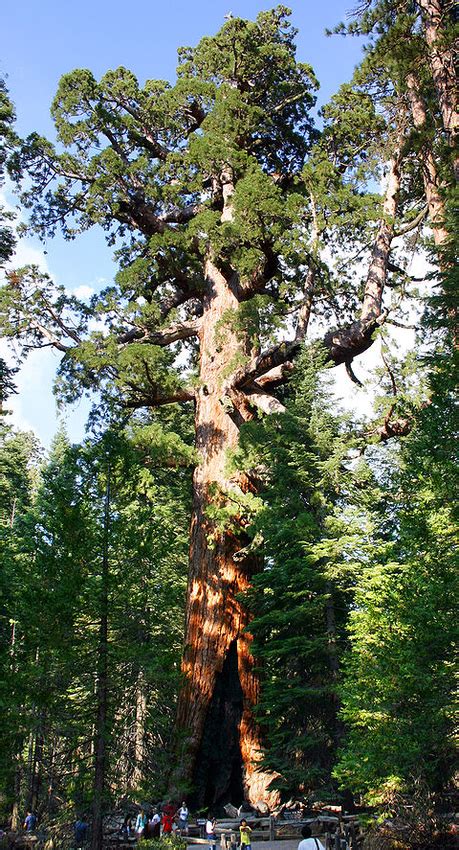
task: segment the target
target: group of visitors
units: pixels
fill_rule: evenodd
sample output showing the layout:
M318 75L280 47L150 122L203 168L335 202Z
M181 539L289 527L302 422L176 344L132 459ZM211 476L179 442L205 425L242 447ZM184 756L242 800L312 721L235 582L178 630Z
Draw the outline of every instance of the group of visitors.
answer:
M127 838L134 835L139 839L144 838L158 839L162 835L168 835L174 831L184 835L188 834L189 811L185 800L178 809L169 801L162 808L158 807L151 809L141 809L133 824L134 818L127 813L119 832ZM83 813L74 824L75 850L82 850L87 844L89 833L89 825L87 816ZM319 838L312 836L310 825L305 825L302 830L302 839L298 846L298 850L323 850L323 845ZM239 829L239 850L252 850L251 843L251 836L252 830L244 817L240 822ZM209 812L205 825L205 833L209 846L209 850L217 850L216 821L215 817ZM23 824L25 831L32 832L37 827L37 817L33 811L28 811Z
M177 811L172 803L168 802L161 809L158 807L150 809L145 808L141 809L136 818L127 813L120 828L120 835L127 839L134 836L138 839L143 838L157 839L162 835L170 834L174 831L180 831L180 834L187 834L188 826L189 812L185 801ZM89 836L89 825L87 817L84 813L74 824L75 850L82 850L87 844Z
M298 850L324 850L323 845L318 838L312 836L311 826L305 825L302 830L302 839L298 846ZM246 819L242 818L239 827L239 850L252 850L251 843L251 837L252 829L248 824ZM206 833L206 837L209 843L209 850L217 850L216 827L216 819L209 813L207 817L205 829Z
M187 834L188 830L188 825L189 811L184 800L181 806L177 811L171 802L166 803L160 812L159 807L149 811L142 809L137 816L134 831L138 838L158 838L162 835L167 835L172 833L174 829L182 834ZM130 826L125 819L127 833L129 834Z

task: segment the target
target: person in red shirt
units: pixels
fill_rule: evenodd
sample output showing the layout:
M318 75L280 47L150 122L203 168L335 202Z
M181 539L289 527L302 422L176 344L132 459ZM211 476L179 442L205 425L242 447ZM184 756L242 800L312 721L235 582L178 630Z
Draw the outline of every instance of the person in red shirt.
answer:
M172 830L173 818L169 811L164 810L162 816L162 830L163 834L171 834Z

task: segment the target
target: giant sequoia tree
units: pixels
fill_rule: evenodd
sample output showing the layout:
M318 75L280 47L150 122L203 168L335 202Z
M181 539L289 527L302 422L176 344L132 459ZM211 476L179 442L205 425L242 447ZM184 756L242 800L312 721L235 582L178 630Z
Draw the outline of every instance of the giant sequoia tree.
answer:
M33 269L12 274L2 294L5 334L24 340L25 349L51 345L63 353L60 386L66 399L96 387L105 404L120 404L132 410L184 403L194 417L197 450L190 538L190 563L183 661L183 685L178 705L176 789L198 778L195 768L203 751L219 751L222 759L198 797L210 803L232 796L268 797L269 774L256 769L263 741L252 711L260 688L251 653L248 613L241 598L258 566L257 554L246 543L242 505L257 483L250 473L232 472L226 461L237 445L240 425L254 416L283 411L281 389L292 370L314 314L337 326L322 337L329 361L346 364L370 346L378 326L387 318L383 298L397 216L408 214L410 228L417 226L416 203L400 192L407 131L406 110L390 85L376 113L369 88L345 88L327 113L321 138L311 120L316 82L310 66L296 62L294 35L284 6L250 21L230 19L218 34L180 52L176 84L149 80L142 89L133 75L123 68L108 72L99 82L85 69L63 76L52 109L59 136L59 148L33 134L12 165L17 175L26 172L31 183L22 200L31 207L31 225L45 237L60 228L68 238L97 223L106 230L121 263L116 283L84 307ZM350 254L367 251L368 269L362 280L349 258L338 275L325 268L320 252L325 242ZM379 161L388 164L384 199L366 193L365 182ZM174 464L173 443L169 439L165 460Z

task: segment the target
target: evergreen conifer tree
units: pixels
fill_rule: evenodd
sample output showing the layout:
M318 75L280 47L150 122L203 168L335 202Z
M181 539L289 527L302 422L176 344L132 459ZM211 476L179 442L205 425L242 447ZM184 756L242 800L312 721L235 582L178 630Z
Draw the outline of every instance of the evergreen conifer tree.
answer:
M32 182L22 199L31 209L31 225L42 235L52 235L59 226L68 238L97 223L117 247L120 269L116 282L85 308L33 268L13 273L1 294L4 333L23 340L26 349L50 344L62 352L61 393L67 400L96 386L106 403L135 410L183 403L194 420L197 460L193 482L190 562L182 689L178 707L177 768L172 788L189 787L205 748L217 749L206 720L227 704L229 752L222 752L210 786L198 789L208 805L222 801L233 786L254 801L266 796L271 776L259 769L262 739L253 711L260 693L247 628L250 615L239 594L246 592L257 567L256 557L237 558L248 542L233 508L252 485L246 473L228 470L228 455L238 447L240 425L255 415L283 411L282 392L314 316L338 326L323 335L329 361L345 364L352 377L351 360L369 347L386 315L383 300L398 217L406 214L403 183L407 125L398 99L385 98L384 113L351 89L341 95L353 117L342 134L334 115L342 116L339 102L332 108L321 140L310 118L317 84L310 66L296 61L294 35L284 6L249 21L231 18L216 35L180 51L177 83L149 80L143 88L126 68L108 72L99 82L85 69L63 76L52 109L63 153L33 134L10 163L15 176L27 173ZM384 198L366 197L364 182L383 162L389 163ZM345 244L348 262L334 275L327 269L320 249ZM349 257L365 249L369 264L363 280ZM166 463L178 438L173 428L163 443ZM242 716L230 710L234 688L242 693ZM104 330L89 331L88 322L96 316L104 321ZM236 766L229 776L227 762Z

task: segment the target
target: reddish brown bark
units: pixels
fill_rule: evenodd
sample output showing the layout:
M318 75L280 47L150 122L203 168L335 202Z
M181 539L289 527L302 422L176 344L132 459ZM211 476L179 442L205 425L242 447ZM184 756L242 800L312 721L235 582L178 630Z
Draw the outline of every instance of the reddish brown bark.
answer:
M440 188L440 183L434 156L429 145L425 142L420 153L423 179L430 220L435 244L438 250L439 267L446 272L447 268L441 249L448 242L449 234L445 226L445 204ZM426 107L420 93L417 78L411 72L406 79L408 94L414 125L419 132L425 128L427 121ZM457 308L455 304L449 306L448 313L451 324L454 345L457 350L459 343L459 325Z
M195 471L193 510L191 528L190 563L184 655L182 667L185 681L179 700L177 723L183 738L181 776L174 776L174 784L180 791L180 784L192 782L194 765L199 751L218 676L221 672L231 647L237 648L237 669L242 695L242 705L238 732L245 794L248 799L269 799L267 785L273 777L255 771L261 748L260 733L253 717L253 710L258 698L258 681L250 649L251 637L245 631L249 621L247 610L238 597L247 590L255 564L251 558L236 560L233 555L242 547L237 515L233 529L221 527L211 516L217 506L223 508L234 503L231 499L231 489L236 496L238 487L245 488L247 483L240 475L233 479L227 470L228 454L238 443L238 427L222 396L222 388L229 371L244 351L244 342L231 326L230 317L239 307L236 297L222 273L208 259L205 270L206 290L200 338L200 384L196 393L196 435L200 461Z
M436 165L431 148L425 143L420 151L423 180L431 225L436 246L440 247L448 239L448 234L443 224L445 213L443 199L441 195ZM406 79L407 89L414 126L419 132L426 127L427 117L425 105L419 90L418 83L415 74L409 73Z
M419 6L423 13L425 32L425 37L429 50L429 62L438 98L444 129L448 136L449 142L452 148L456 147L459 128L459 115L457 107L457 83L455 61L453 50L445 37L445 24L448 19L448 5L449 13L453 13L453 4L448 4L441 0L418 0ZM459 161L456 150L454 165L456 180L459 176Z

